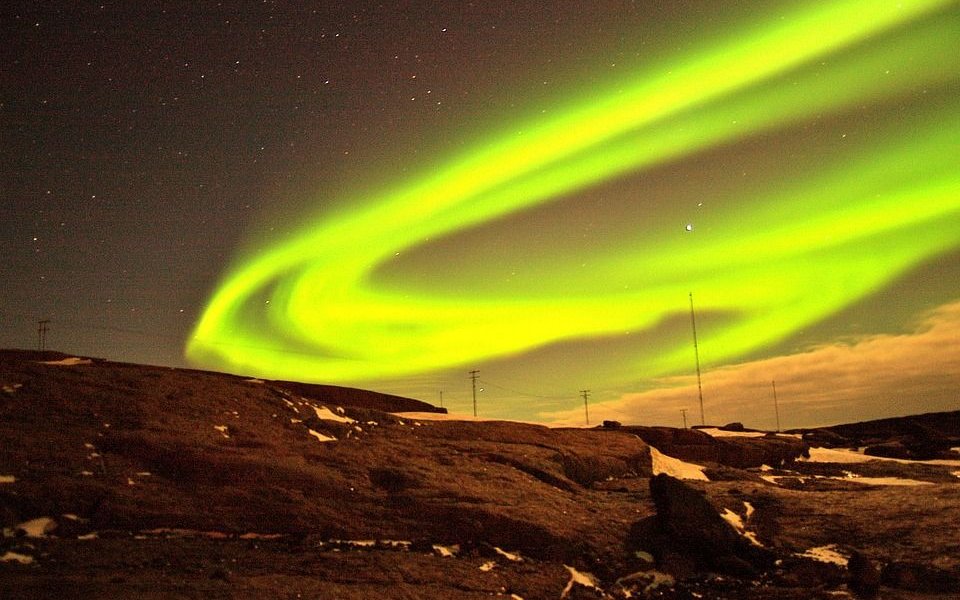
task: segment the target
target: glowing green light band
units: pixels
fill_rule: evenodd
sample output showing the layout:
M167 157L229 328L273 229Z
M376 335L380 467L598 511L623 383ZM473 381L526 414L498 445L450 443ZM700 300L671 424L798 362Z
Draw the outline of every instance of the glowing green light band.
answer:
M525 292L506 296L478 290L465 294L418 293L378 285L372 275L399 253L421 244L611 180L827 114L841 114L860 105L893 102L922 88L957 84L960 25L954 3L942 0L862 1L810 2L781 19L732 32L728 41L689 54L577 103L559 115L482 144L427 176L399 185L383 197L358 200L353 211L311 225L233 270L212 297L187 344L187 356L198 364L270 377L334 382L402 376L517 354L553 343L648 328L683 309L687 292L695 289L701 310L727 311L736 317L710 335L715 358L722 361L771 344L869 294L926 259L960 246L960 113L957 102L904 123L885 123L853 163L827 166L788 180L777 194L744 195L737 206L717 215L711 231L696 231L695 244L673 224L652 224L591 270L591 291L565 292L551 281L564 280L563 269L545 275ZM642 368L651 375L673 372L689 364L688 347L668 346ZM629 291L602 285L613 278L633 280Z

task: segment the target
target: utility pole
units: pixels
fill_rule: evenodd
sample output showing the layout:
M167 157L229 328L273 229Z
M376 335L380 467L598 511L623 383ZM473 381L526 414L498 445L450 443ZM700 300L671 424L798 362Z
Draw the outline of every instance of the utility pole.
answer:
M690 309L695 355L698 390L700 409L701 425L705 425L702 389L701 374L697 336L696 330L696 326L692 292L689 293L690 302Z
M38 322L38 350L42 351L46 349L46 335L49 329L48 324L49 326L50 320L48 319L39 319Z
M476 394L477 390L476 386L479 370L471 370L469 373L472 381L473 403L473 414L475 418L477 415L477 405Z
M772 383L773 395L775 411L776 419L776 431L779 433L781 429L780 424L777 396L776 390L775 379Z
M579 390L582 396L584 401L585 417L586 425L589 425L588 402L588 399L590 394L590 390Z
M687 409L680 409L681 415L682 415L683 427L685 430L687 427L687 419L686 417Z
M443 390L440 390L439 393L440 407L443 408Z

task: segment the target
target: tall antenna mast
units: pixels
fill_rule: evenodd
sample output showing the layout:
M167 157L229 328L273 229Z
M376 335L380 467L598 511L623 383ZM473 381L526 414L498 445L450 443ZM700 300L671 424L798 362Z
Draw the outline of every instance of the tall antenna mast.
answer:
M776 431L779 433L781 429L780 424L777 396L776 390L775 379L772 383L773 395L775 411L776 419Z
M700 405L701 425L705 425L705 421L703 401L702 388L701 373L696 327L694 307L692 295L691 291L689 295L690 301L690 311L694 345L699 401Z

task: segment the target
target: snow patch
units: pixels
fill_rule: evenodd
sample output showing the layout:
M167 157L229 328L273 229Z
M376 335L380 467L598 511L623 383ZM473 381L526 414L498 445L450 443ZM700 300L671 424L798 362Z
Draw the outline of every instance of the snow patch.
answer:
M265 382L264 380L256 378L251 378L250 379L246 379L243 381L247 383L258 384L264 384Z
M238 539L247 540L256 539L273 540L282 538L283 534L276 533L274 534L265 534L259 533L249 532L240 535Z
M327 436L312 429L308 429L309 434L317 438L318 442L329 442L336 441L336 437Z
M56 529L57 525L55 521L49 517L41 517L18 524L14 529L23 531L27 537L36 538L40 538L44 537L49 533Z
M350 424L357 423L354 419L336 414L325 407L318 407L311 405L316 414L317 418L320 420L332 421ZM343 409L337 409L341 411Z
M728 431L715 428L699 428L699 427L694 430L705 433L713 437L746 437L750 438L763 437L767 435L766 432L746 431Z
M956 477L960 478L960 471L955 471L951 472L951 474Z
M492 570L496 567L496 563L492 561L489 561L484 563L478 569L483 572L488 572Z
M857 476L852 478L830 478L833 479L839 479L869 485L900 486L911 486L934 485L932 482L892 477L867 477Z
M596 589L602 593L602 591L595 576L587 572L582 572L565 564L564 566L569 572L571 577L560 596L561 600L568 597L576 583L585 587Z
M342 546L354 548L371 548L384 547L403 550L408 550L413 542L402 540L348 540L334 539L329 541L329 545Z
M58 366L70 366L87 365L92 364L92 360L76 357L69 357L58 361L38 361L42 364Z
M946 460L942 459L926 460L912 460L873 456L867 455L853 449L833 449L814 447L809 450L810 458L798 458L797 461L814 462L843 463L862 463L875 460L888 461L904 464L922 464L960 467L960 460Z
M92 532L87 534L82 535L78 535L76 539L80 541L87 541L95 539L99 537L97 532Z
M22 387L22 384L4 384L2 387L3 392L8 394L12 394Z
M515 553L508 552L503 550L498 547L494 547L495 551L509 560L515 562L522 562L523 560L519 553L513 552Z
M743 502L745 509L745 516L748 521L756 510L754 508L750 502L745 501Z
M655 475L663 473L677 478L693 480L710 481L703 471L705 467L691 463L686 462L663 454L653 446L650 446L652 472Z
M725 508L723 513L720 516L727 522L742 536L754 545L759 547L763 547L763 545L756 536L755 532L747 531L741 516L729 509ZM749 503L745 503L748 507L748 519L751 512L752 514L752 507Z
M437 544L433 544L432 548L439 556L444 557L454 557L458 554L460 550L460 546L458 545L445 546Z
M0 562L17 562L24 565L30 564L34 562L33 557L26 555L8 551L4 555L0 556Z
M721 517L738 531L743 531L744 525L741 517L737 514L729 509L724 508L724 514L721 514Z
M795 556L811 559L826 563L833 564L843 567L847 566L849 558L839 552L836 544L832 544L824 546L816 547L808 549L802 553L795 554Z
M15 476L9 475L0 475L0 484L11 484L16 482L16 480Z
M224 425L214 425L214 429L220 432L223 437L229 439L230 437L228 433L228 426Z

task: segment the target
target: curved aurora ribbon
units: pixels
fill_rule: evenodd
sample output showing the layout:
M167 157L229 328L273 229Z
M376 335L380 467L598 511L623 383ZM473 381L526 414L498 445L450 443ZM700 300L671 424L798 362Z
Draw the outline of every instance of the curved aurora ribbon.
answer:
M647 328L682 310L688 290L696 291L700 310L723 311L735 316L709 335L714 357L722 361L771 344L869 294L920 263L960 245L960 111L956 100L941 114L884 124L858 162L825 166L810 178L786 181L778 193L743 198L695 239L653 225L590 274L595 281L628 273L636 285L564 294L548 289L504 297L420 294L377 284L373 275L401 251L610 180L719 146L867 104L891 102L920 88L957 85L960 26L954 1L860 1L812 2L782 19L735 32L727 40L641 75L560 114L474 149L439 169L377 198L357 202L354 211L313 225L233 270L212 297L189 340L186 354L195 363L269 377L334 382L402 376L517 354L564 340L598 337ZM651 376L675 372L689 363L688 346L667 346L642 369ZM744 229L744 215L761 226Z

